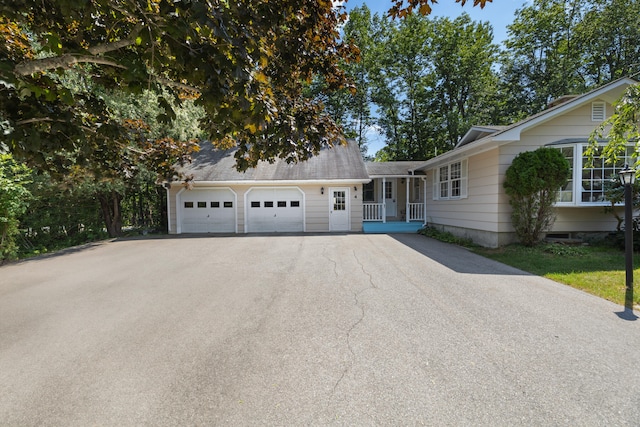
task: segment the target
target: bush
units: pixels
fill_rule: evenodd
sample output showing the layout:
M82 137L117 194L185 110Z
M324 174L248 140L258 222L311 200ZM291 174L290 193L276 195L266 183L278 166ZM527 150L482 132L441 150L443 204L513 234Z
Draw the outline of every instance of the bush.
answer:
M570 175L570 165L558 149L542 147L534 151L520 153L513 161L507 170L504 185L505 191L510 197L510 203L512 207L512 224L521 243L527 246L533 246L541 240L545 231L550 229L555 219L553 208L559 189L566 184Z
M28 206L29 192L25 187L28 182L31 171L24 165L18 163L8 154L0 154L0 264L5 260L12 259L17 256L18 246L16 243L16 238L19 234L19 218L24 212Z

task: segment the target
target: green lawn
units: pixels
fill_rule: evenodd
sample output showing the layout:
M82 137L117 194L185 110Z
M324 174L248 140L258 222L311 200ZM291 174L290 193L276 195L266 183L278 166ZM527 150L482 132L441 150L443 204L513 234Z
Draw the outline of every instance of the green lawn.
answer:
M512 245L497 249L473 248L476 253L520 269L585 291L621 305L625 305L625 261L624 252L610 247L586 246L572 246L557 244L545 244L534 248L529 248L518 245ZM640 306L640 254L635 253L634 258L634 303Z

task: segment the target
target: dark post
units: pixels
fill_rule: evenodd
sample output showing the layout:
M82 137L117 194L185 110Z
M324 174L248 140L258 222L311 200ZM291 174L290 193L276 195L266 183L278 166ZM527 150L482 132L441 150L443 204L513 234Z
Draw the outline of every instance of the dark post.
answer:
M633 311L633 216L633 197L632 193L635 176L636 171L626 165L619 173L621 181L624 186L625 208L625 255L626 277L625 308L627 310Z
M626 276L626 285L627 291L633 290L633 221L632 217L633 213L632 188L631 184L627 183L625 186L625 254Z

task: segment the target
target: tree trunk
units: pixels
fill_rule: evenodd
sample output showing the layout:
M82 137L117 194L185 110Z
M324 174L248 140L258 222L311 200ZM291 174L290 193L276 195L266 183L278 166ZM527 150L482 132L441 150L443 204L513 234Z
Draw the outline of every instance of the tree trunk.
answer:
M122 196L115 191L112 191L108 193L101 193L97 196L99 201L108 234L111 237L116 237L122 234L122 227L121 204Z

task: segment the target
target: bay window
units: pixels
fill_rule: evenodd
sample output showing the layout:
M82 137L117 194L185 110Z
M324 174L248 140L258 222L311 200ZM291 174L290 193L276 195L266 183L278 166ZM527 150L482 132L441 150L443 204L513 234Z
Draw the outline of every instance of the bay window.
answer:
M625 153L619 157L616 163L609 163L601 156L601 150L597 151L591 164L586 154L589 144L585 142L576 144L558 145L552 147L559 149L571 166L571 175L566 185L560 189L557 202L557 206L580 205L603 205L608 204L605 194L607 181L618 180L618 171L622 169L626 163L632 164L636 161L632 156L635 146L628 146Z

